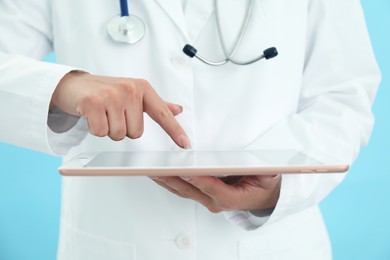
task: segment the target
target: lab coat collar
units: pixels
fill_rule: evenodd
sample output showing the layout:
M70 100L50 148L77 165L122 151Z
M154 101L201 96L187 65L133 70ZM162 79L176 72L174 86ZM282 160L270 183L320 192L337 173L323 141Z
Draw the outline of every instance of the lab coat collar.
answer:
M165 12L171 19L178 29L182 34L186 41L191 42L195 41L198 36L204 27L211 14L213 13L214 7L213 1L208 0L194 1L188 1L185 11L182 6L181 1L173 0L155 0L157 3Z

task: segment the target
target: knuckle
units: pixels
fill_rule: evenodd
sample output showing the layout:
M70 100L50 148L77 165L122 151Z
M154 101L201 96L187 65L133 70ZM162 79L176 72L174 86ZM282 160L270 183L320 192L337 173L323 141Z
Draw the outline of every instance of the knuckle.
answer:
M141 128L140 128L130 132L127 134L129 138L133 139L137 139L141 137L142 136L144 131L143 127Z
M153 87L152 86L147 80L143 79L137 79L137 82L136 82L139 87L142 88L143 92L144 93L150 95L157 95L157 94Z
M167 124L169 121L173 116L173 114L168 107L169 106L162 106L158 108L157 107L154 111L150 111L149 115L155 120L158 124L163 125ZM171 126L171 128L173 127L177 128L177 126Z
M163 106L157 113L157 118L159 118L159 120L163 122L167 120L169 118L173 116L172 112L171 111L168 107L169 106Z
M110 138L114 141L120 141L124 139L124 136L115 136L109 135Z
M119 83L119 88L127 95L129 96L133 96L137 94L138 91L136 86L133 81L127 81L120 84Z
M149 90L152 89L151 84L145 79L138 79L139 84L144 88Z
M124 139L126 135L126 130L122 129L118 129L116 130L111 131L110 129L109 137L113 140L116 141L120 141Z
M95 136L99 137L103 137L107 136L108 132L106 129L100 128L98 129L90 129L90 133Z
M107 136L108 132L108 126L101 122L97 121L97 119L96 118L92 118L86 117L87 118L89 131L92 135L99 137L103 137Z
M140 91L136 84L132 81L127 81L119 83L118 88L120 89L116 94L116 99L117 101L121 100L121 105L126 105L127 103L131 103L142 104L142 91Z

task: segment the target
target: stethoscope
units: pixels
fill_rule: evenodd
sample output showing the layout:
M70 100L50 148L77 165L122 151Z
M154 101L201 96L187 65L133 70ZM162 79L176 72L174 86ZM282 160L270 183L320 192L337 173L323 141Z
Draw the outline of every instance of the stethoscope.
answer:
M129 44L134 44L141 40L145 34L145 26L141 19L134 15L130 15L128 7L127 0L120 0L120 4L121 14L114 17L108 22L107 27L107 32L110 37L116 42L124 43Z
M248 65L256 62L262 59L270 59L276 57L278 54L277 48L273 47L264 50L262 54L250 60L244 61L235 60L234 56L238 49L247 30L248 24L252 15L254 0L250 0L249 6L247 8L246 15L241 27L239 35L235 43L232 51L228 52L226 46L220 24L220 18L218 0L214 0L218 33L225 59L218 61L212 61L199 55L197 49L187 43L183 48L183 52L191 58L195 57L208 65L217 66L223 65L230 61L231 62L238 65ZM112 18L107 25L107 33L114 41L129 44L134 44L141 40L145 34L145 26L141 19L136 16L129 13L127 0L120 0L120 4L121 14Z

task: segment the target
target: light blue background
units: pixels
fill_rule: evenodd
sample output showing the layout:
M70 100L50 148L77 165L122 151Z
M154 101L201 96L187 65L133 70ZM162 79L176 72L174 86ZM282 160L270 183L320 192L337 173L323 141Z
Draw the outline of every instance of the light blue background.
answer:
M333 245L335 260L355 259L360 260L390 260L390 163L390 125L389 121L390 101L390 57L389 53L390 39L390 0L362 0L376 55L383 74L383 81L374 106L374 112L377 120L370 144L363 150L344 183L340 186L322 203L322 207ZM58 229L60 209L60 200L61 180L55 169L60 165L60 159L5 144L0 144L0 260L50 260L55 259L58 239Z

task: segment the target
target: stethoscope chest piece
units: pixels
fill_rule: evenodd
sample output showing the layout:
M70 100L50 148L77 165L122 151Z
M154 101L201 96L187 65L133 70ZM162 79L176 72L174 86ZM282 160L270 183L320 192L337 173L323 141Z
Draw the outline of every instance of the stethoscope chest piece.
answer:
M136 16L132 15L126 16L117 15L111 19L107 25L107 33L114 41L122 43L133 44L137 42L142 39L145 34L145 26L143 22Z

